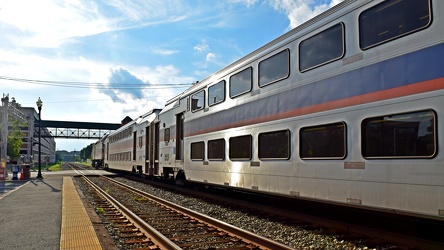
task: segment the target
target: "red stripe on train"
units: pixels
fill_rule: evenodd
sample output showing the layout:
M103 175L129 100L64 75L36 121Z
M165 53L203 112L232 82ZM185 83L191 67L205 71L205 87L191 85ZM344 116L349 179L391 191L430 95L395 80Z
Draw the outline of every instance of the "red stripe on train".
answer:
M421 93L444 89L444 78L440 78L431 80L409 85L376 92L342 99L292 110L271 115L241 121L233 123L225 124L185 134L186 137L213 132L221 130L262 123L270 121L283 119L314 113L331 110L357 105L396 98Z

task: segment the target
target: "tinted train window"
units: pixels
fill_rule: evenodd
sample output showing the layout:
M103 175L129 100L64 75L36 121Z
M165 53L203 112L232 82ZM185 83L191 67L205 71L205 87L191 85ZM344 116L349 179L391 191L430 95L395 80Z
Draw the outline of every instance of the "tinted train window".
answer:
M301 72L306 71L312 68L325 64L334 60L340 59L345 53L344 32L344 27L342 23L340 23L309 38L301 42L299 46L299 67Z
M300 131L300 157L303 159L341 159L345 158L346 154L346 125L342 122L337 123L302 128Z
M436 116L434 112L429 110L410 113L390 115L365 119L362 123L362 153L364 157L369 158L432 158L436 153Z
M263 133L259 134L259 158L263 160L272 159L289 159L290 155L290 134L289 130L282 130L284 131L279 131Z
M168 128L167 127L164 131L164 140L165 142L169 142L170 140L170 129Z
M191 143L191 160L204 160L204 142L194 142L196 143Z
M191 110L194 112L203 109L205 106L205 92L206 91L202 90L191 96Z
M224 101L225 99L225 82L224 80L208 88L208 105L211 106L219 103Z
M209 140L208 143L208 160L224 160L225 158L225 140L223 139L219 139L215 140Z
M232 98L248 92L251 91L252 87L252 68L250 67L230 77L230 97Z
M361 13L359 17L360 37L360 46L362 49L366 49L411 33L428 26L431 22L431 17L430 0L388 0L369 9Z
M252 157L252 137L251 135L247 135L245 136L233 137L229 139L229 156L231 160L250 160Z
M259 65L259 86L261 87L283 79L288 78L290 70L289 61L289 50L287 49L260 62Z

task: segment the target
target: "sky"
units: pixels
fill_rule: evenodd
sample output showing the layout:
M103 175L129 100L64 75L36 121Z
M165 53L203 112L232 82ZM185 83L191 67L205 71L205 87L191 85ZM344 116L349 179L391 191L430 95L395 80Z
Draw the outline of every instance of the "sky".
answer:
M340 0L188 0L102 0L0 0L0 95L7 94L24 107L35 107L39 96L43 102L41 116L43 120L119 123L126 116L135 118L155 108L163 108L167 101L188 88L195 82L205 78L342 1ZM96 140L56 139L58 150L80 150Z

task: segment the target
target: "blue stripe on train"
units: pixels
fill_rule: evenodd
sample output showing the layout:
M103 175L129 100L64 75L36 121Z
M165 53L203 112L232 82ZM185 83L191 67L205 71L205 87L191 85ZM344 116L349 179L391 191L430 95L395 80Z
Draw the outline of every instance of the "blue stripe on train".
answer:
M440 65L444 65L444 44L439 44L434 46L380 62L358 69L325 79L281 93L231 108L227 110L212 114L186 123L185 128L185 134L193 134L201 130L209 130L213 127L240 122L266 116L310 106L381 91L434 79L444 77L444 68ZM265 87L260 91L267 91Z

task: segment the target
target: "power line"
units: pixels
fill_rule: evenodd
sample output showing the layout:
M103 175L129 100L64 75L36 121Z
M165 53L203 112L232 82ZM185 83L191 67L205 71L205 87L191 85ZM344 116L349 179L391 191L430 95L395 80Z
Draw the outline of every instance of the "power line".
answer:
M182 88L189 87L193 85L193 83L188 83L166 84L154 84L156 85L149 84L145 85L141 84L133 84L111 83L92 83L80 82L60 81L56 81L40 80L19 78L4 76L0 76L0 80L4 80L29 83L39 85L51 86L55 87L78 88L83 88L106 89L154 89L177 88Z
M110 101L110 99L85 99L83 100L79 100L55 101L45 101L46 104L52 103L53 104L73 103L78 103L93 102L97 102ZM171 94L169 95L159 95L155 97L170 97L178 95L176 94ZM34 103L21 103L21 105L32 105L36 103ZM111 100L112 102L112 99Z

